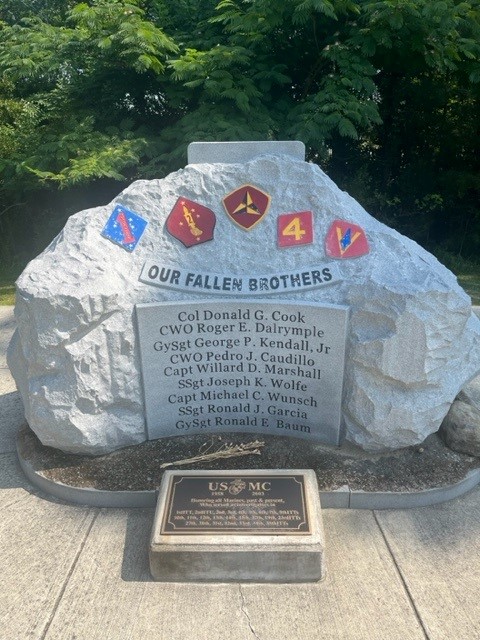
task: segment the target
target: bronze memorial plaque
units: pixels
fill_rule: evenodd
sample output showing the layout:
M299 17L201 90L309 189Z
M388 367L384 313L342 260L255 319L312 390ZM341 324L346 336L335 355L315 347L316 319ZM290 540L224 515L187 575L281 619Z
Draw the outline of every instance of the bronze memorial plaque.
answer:
M303 475L243 475L240 471L238 476L224 475L189 475L175 474L171 477L166 501L166 505L161 534L237 534L248 533L248 535L297 534L307 534L311 532L305 497L305 479Z

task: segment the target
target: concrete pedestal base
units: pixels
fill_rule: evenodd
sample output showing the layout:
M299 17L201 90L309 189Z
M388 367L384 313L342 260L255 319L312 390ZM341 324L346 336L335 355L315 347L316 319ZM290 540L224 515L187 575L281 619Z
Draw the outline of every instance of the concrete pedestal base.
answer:
M322 580L325 573L324 549L325 545L319 496L315 473L310 470L237 470L233 471L203 471L167 472L162 481L149 550L151 571L153 578L160 581L227 582L309 582ZM287 489L289 484L302 484L302 504L299 509L293 508L296 498L282 498L283 484ZM176 489L183 481L186 486L191 481L193 487L187 490L187 498L174 495ZM212 488L212 497L197 498L202 492L202 483ZM229 518L236 518L237 525L227 531ZM255 523L250 529L237 524L248 520ZM269 523L281 528L286 523L284 530L272 533ZM184 518L193 518L194 525L187 523ZM236 493L228 492L232 485ZM198 485L200 494L194 493Z

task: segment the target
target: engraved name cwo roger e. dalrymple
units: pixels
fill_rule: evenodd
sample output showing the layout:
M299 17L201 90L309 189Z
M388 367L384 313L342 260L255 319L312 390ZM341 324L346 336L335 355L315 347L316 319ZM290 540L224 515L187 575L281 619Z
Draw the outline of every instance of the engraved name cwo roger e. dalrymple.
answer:
M150 439L167 436L198 433L247 432L300 437L314 442L339 443L345 348L348 309L335 305L297 304L264 300L247 301L238 299L180 303L157 303L136 305L139 336L147 428Z
M198 433L217 433L237 431L275 435L287 435L336 444L340 442L340 424L346 332L348 311L344 306L305 304L300 305L281 301L210 300L201 302L144 304L136 306L138 324L147 427L149 438Z

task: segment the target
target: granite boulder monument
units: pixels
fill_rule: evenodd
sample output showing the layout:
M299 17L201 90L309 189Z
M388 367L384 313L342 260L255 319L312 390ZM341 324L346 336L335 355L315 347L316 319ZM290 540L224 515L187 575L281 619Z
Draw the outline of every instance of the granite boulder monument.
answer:
M162 179L134 182L109 205L75 213L45 251L27 265L17 282L16 314L17 328L9 348L8 362L22 398L27 422L43 443L68 452L99 454L166 435L246 431L295 436L337 444L343 437L369 451L383 451L418 444L439 428L459 390L480 371L480 321L471 313L471 302L450 271L417 244L377 221L312 163L305 162L302 143L196 143L190 146L188 166Z

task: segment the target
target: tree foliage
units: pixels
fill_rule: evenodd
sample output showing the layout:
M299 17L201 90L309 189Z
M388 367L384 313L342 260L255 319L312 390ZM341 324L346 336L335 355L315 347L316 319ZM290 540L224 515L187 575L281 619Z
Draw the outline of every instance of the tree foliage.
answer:
M28 203L48 194L49 203L69 193L71 209L81 189L97 193L99 186L163 174L185 163L185 146L193 140L303 139L311 159L319 162L375 214L427 244L436 241L466 255L474 254L480 245L478 140L480 65L480 8L478 0L281 0L95 0L79 3L55 0L4 0L0 13L0 192L0 221L18 222L19 210L28 219Z

